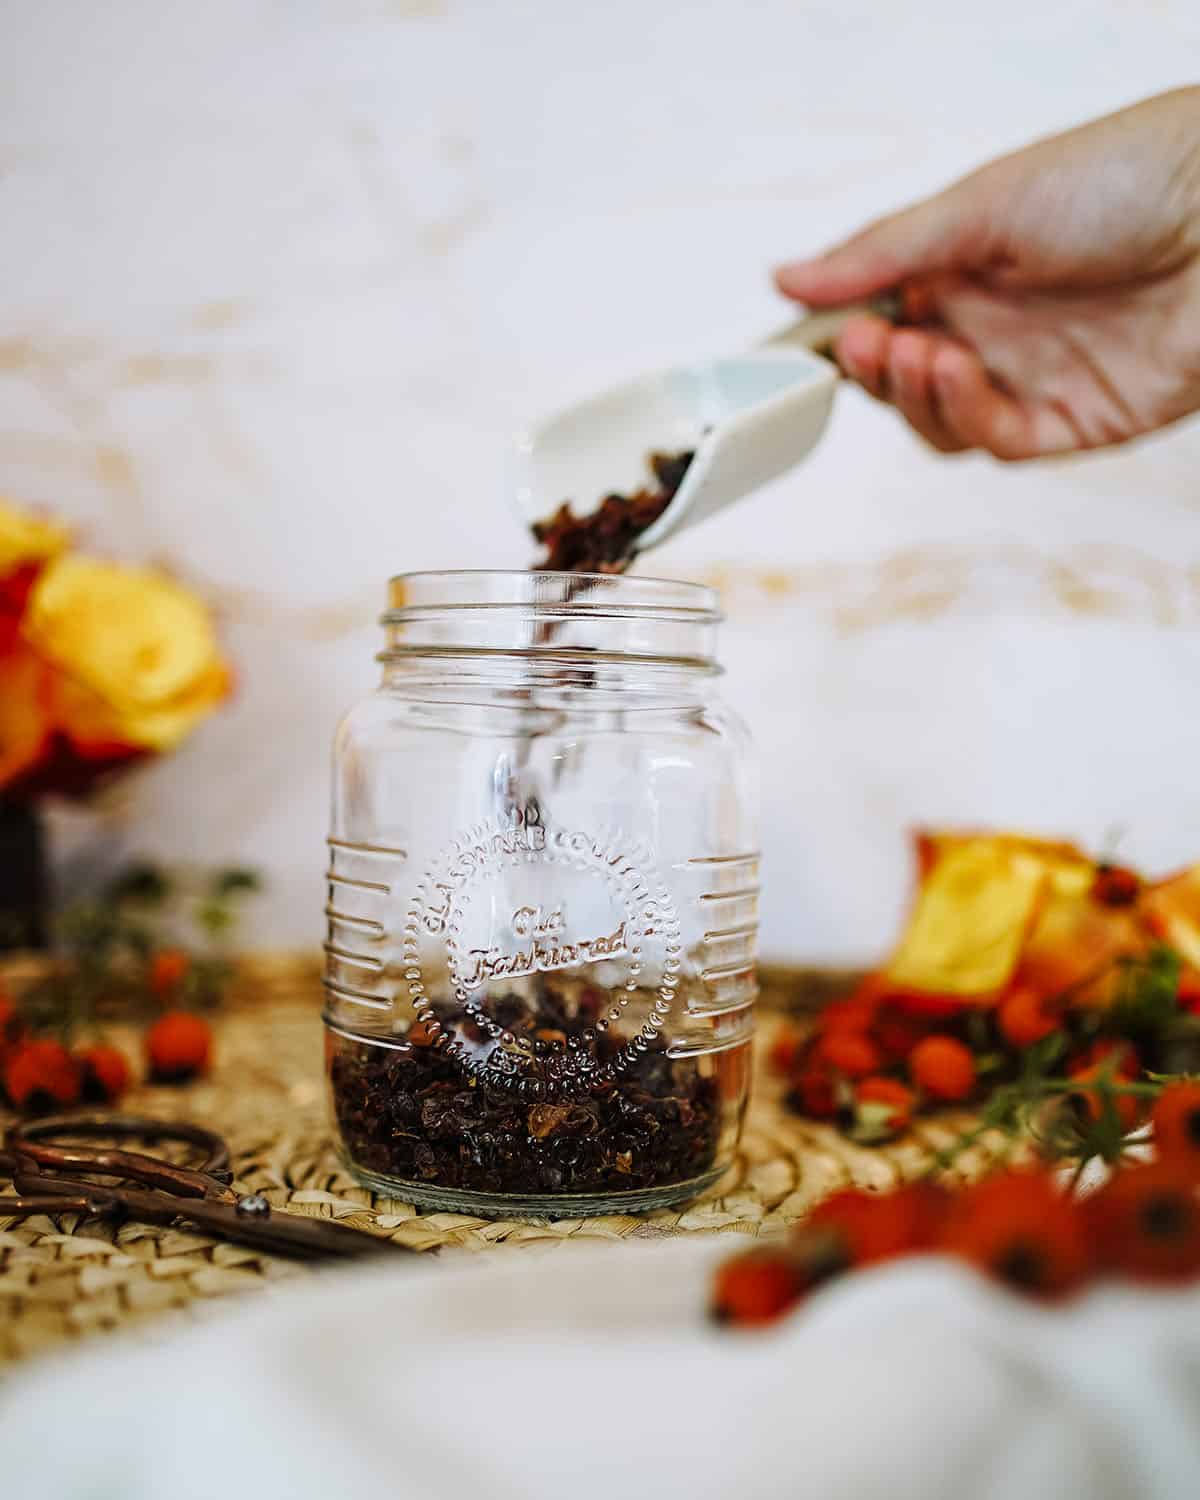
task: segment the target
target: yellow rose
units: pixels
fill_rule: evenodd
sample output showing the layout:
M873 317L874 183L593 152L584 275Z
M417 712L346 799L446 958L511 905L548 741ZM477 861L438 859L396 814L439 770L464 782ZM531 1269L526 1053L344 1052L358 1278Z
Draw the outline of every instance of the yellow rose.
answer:
M0 578L23 566L45 561L62 553L70 538L68 530L56 524L44 521L0 498Z
M228 694L230 675L219 655L211 618L202 603L159 572L72 556L55 559L43 572L30 595L22 628L25 637L56 670L54 686L55 716L58 726L84 750L94 754L114 746L130 746L153 751L171 750Z

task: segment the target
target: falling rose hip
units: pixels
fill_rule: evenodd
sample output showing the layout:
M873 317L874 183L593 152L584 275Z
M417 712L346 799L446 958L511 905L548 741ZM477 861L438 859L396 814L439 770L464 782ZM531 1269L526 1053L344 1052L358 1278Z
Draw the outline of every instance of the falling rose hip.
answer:
M576 516L568 500L551 516L531 527L536 541L547 549L545 559L536 565L540 571L623 573L632 561L641 535L662 515L679 488L694 456L694 450L671 453L653 452L647 460L656 483L627 496L615 493L606 496L595 511L582 516Z

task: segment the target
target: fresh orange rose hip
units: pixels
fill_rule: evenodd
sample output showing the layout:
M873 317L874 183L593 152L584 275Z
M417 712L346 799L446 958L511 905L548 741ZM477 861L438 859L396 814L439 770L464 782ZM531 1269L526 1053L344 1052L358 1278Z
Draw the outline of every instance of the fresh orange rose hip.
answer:
M1192 1014L1200 1014L1200 972L1190 967L1182 970L1179 978L1177 992L1177 1003L1180 1008Z
M1200 1214L1194 1168L1176 1159L1121 1168L1086 1203L1087 1220L1101 1263L1109 1270L1141 1279L1166 1282L1188 1280L1200 1274Z
M1139 1068L1136 1050L1128 1043L1101 1040L1095 1043L1080 1057L1074 1060L1067 1074L1074 1086L1068 1097L1085 1118L1095 1123L1100 1121L1104 1113L1106 1101L1110 1101L1123 1132L1128 1133L1136 1127L1141 1119L1143 1107L1136 1095L1116 1093L1121 1084L1135 1081Z
M919 1018L906 1015L884 1007L877 1016L870 1034L890 1062L905 1062L913 1049L928 1033L929 1026Z
M1136 872L1126 867L1110 864L1102 864L1098 867L1091 889L1092 898L1102 905L1113 907L1127 907L1135 904L1141 891L1141 881Z
M1038 1297L1050 1299L1067 1295L1083 1284L1092 1265L1084 1219L1077 1204L1062 1193L1048 1173L1034 1170L1006 1170L966 1189L955 1200L939 1244L942 1249L961 1258L1012 1289Z
M1061 1024L1060 1017L1047 998L1032 988L1019 987L1012 990L1000 1003L997 1013L997 1023L1002 1035L1012 1046L1023 1049L1035 1045L1058 1030Z
M1175 1156L1200 1162L1200 1083L1182 1082L1167 1086L1155 1101L1151 1113L1151 1120L1156 1148L1161 1157Z
M784 1025L779 1030L768 1052L768 1065L773 1072L787 1076L792 1072L796 1064L801 1046L800 1034L792 1027Z
M147 981L152 992L162 999L168 998L181 984L189 969L190 961L188 954L181 949L162 949L153 955L150 961L147 977Z
M886 1113L884 1128L895 1135L901 1132L910 1124L916 1101L913 1091L898 1080L884 1076L874 1076L863 1079L857 1086L855 1092L856 1105L882 1106Z
M976 1085L976 1068L974 1056L966 1045L953 1037L934 1035L924 1039L913 1048L908 1060L910 1079L930 1098L944 1102L961 1102L970 1096Z
M815 1049L816 1057L828 1067L850 1079L859 1079L875 1072L884 1064L879 1048L868 1036L850 1032L835 1032L821 1037Z
M815 1063L808 1063L801 1066L793 1076L789 1100L802 1113L814 1119L825 1120L833 1119L838 1111L838 1102L834 1082L828 1070Z
M3 1071L5 1091L15 1109L31 1112L44 1112L75 1104L81 1095L81 1070L79 1064L61 1043L48 1039L32 1039L18 1044L7 1057Z
M887 1192L873 1193L858 1189L843 1190L822 1201L810 1215L804 1227L829 1229L842 1236L849 1264L856 1266L867 1266L902 1255L928 1250L936 1240L949 1207L950 1195L935 1183L921 1181Z
M82 1097L89 1102L115 1103L127 1090L131 1081L131 1069L123 1051L111 1045L98 1044L79 1052L78 1059L82 1072Z
M716 1321L743 1327L761 1327L776 1321L798 1302L806 1290L806 1280L800 1262L783 1247L760 1247L742 1253L723 1263L716 1272L710 1303L710 1315Z
M204 1019L189 1012L173 1011L162 1016L146 1031L145 1044L150 1076L155 1082L166 1083L185 1082L206 1071L209 1065L211 1048L211 1029Z
M819 1011L818 1024L822 1034L847 1033L862 1034L869 1030L877 1011L877 1002L872 989L865 985L850 995L829 1002Z

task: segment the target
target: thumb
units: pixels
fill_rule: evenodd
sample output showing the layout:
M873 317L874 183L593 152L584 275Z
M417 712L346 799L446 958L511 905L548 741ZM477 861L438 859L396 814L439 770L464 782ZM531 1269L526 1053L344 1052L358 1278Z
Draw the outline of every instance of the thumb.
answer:
M785 295L815 306L855 300L899 285L915 277L968 267L979 236L970 193L963 182L933 197L873 223L848 240L818 257L786 263L775 271L776 285Z

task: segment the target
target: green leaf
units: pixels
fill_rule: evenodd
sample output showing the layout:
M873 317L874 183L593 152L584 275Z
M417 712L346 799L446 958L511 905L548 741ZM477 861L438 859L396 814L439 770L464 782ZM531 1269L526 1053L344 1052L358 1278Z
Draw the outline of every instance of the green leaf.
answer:
M111 881L105 893L106 900L118 905L128 903L152 907L163 906L171 892L170 882L160 867L148 862L141 862L130 865Z
M1177 954L1167 946L1157 945L1144 957L1119 960L1117 967L1116 995L1109 1014L1109 1024L1121 1035L1159 1034L1177 1015L1180 960Z
M1067 1039L1063 1033L1056 1031L1035 1044L1025 1051L1022 1062L1022 1076L1025 1083L1030 1084L1050 1073L1054 1066L1066 1051Z
M257 892L262 888L262 880L260 874L252 869L241 867L228 867L217 872L213 879L212 886L213 897L220 900L241 894Z
M206 900L198 903L194 913L197 924L212 937L217 937L227 932L234 924L235 919L229 908L221 902L213 900Z

